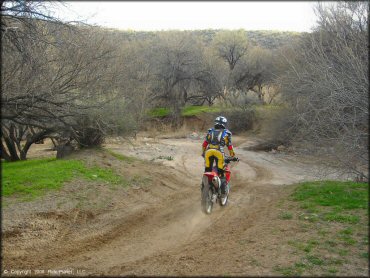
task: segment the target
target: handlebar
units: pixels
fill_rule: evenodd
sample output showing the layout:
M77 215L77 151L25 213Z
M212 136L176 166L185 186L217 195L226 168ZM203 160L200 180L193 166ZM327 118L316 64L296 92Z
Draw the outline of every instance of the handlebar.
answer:
M225 157L225 163L230 163L232 161L237 161L235 162L239 161L239 158L238 157Z

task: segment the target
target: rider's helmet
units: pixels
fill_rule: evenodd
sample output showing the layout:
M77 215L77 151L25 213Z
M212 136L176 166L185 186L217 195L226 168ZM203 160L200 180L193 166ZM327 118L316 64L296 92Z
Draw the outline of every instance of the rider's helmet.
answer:
M227 120L226 118L222 116L218 116L217 118L216 116L215 122L214 124L216 129L220 129L221 128L225 129L227 124Z

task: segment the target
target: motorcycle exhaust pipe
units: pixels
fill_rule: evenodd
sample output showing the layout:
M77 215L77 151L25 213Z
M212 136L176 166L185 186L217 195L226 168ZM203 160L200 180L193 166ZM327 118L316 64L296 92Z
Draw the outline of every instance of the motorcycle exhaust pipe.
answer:
M219 187L221 183L220 178L218 176L214 176L212 179L212 183L214 184L215 188L219 188Z

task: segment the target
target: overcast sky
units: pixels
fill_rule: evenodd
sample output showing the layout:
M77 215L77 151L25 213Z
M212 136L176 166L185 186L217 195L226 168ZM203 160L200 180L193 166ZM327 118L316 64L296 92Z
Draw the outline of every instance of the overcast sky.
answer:
M315 23L315 16L313 10L313 6L315 2L264 2L239 1L233 2L229 1L215 2L210 1L206 2L195 1L185 2L175 1L165 2L155 1L151 2L115 1L111 2L105 1L98 1L92 2L86 1L80 2L74 1L64 2L66 7L55 11L56 15L68 21L75 20L81 20L91 24L121 29L144 30L163 30L176 29L183 30L206 29L231 29L262 30L301 31L310 31Z

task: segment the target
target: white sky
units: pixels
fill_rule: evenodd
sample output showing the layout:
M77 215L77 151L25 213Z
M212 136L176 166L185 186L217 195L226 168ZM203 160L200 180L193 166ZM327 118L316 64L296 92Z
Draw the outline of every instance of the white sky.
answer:
M262 30L301 31L310 31L315 24L315 16L313 10L313 6L316 2L290 2L278 1L270 2L244 1L246 2L237 1L233 2L229 1L215 2L209 1L205 2L197 1L178 1L162 2L158 1L150 2L141 1L137 2L129 1L97 1L93 2L85 1L81 2L75 1L64 2L66 7L55 11L56 15L68 21L76 20L83 21L92 24L120 29L145 30L163 30L176 29L183 30L206 29L231 29Z

